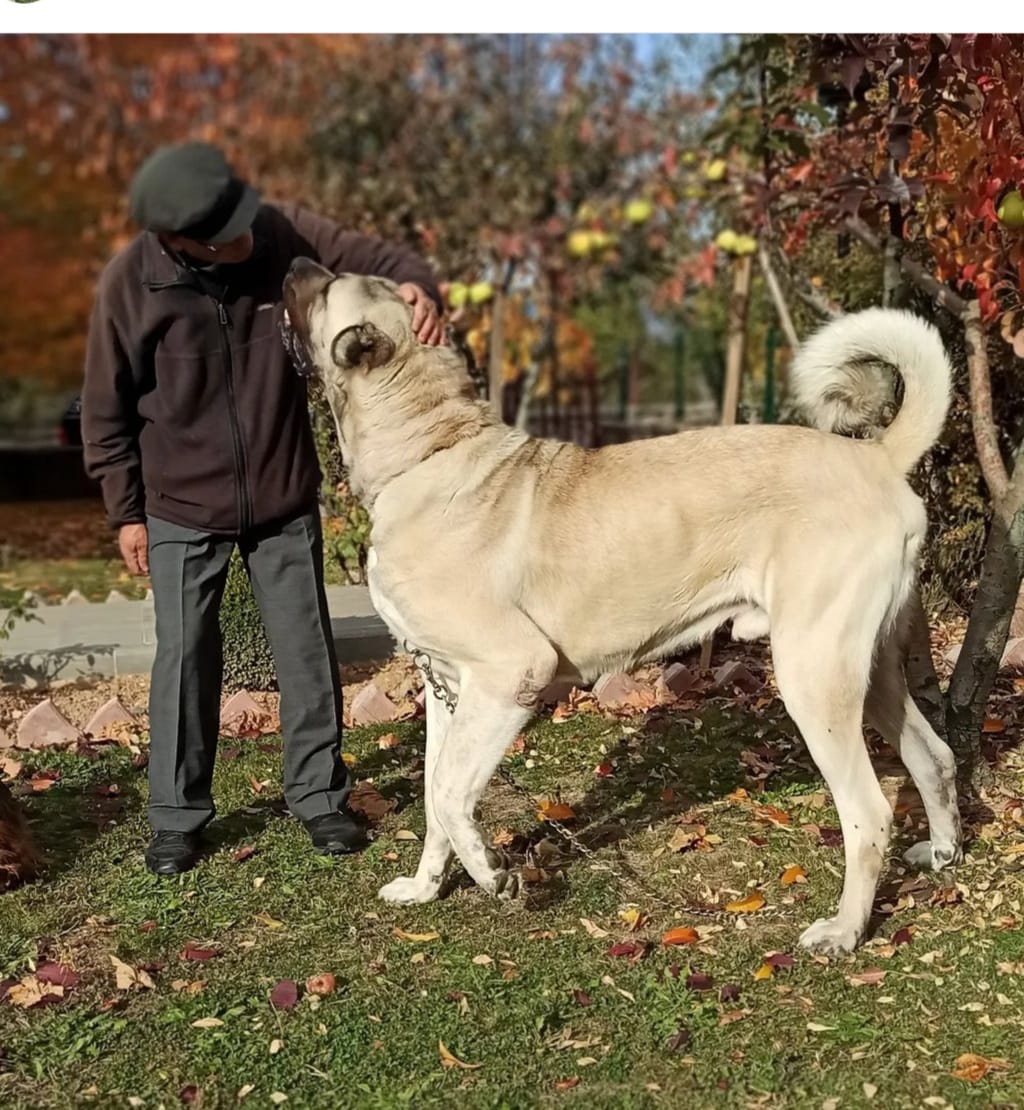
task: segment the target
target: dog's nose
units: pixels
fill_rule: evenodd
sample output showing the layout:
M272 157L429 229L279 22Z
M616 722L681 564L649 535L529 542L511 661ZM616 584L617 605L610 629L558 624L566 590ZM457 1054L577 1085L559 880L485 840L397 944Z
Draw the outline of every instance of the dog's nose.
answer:
M289 276L297 279L310 278L314 276L320 276L328 272L323 267L313 260L304 256L300 256L293 260L289 269Z

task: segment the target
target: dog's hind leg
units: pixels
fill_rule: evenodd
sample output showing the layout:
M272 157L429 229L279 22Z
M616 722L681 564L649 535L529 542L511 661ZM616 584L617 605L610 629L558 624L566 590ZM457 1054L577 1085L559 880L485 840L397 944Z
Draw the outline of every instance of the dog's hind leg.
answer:
M513 739L536 711L537 699L557 670L557 654L532 625L533 637L524 644L518 636L515 642L494 638L507 651L514 646L524 650L466 668L460 678L459 703L437 765L432 786L435 811L464 867L483 889L504 899L516 896L519 886L519 874L510 869L503 853L485 845L475 814L480 797Z
M939 869L962 860L962 839L960 817L957 805L955 759L949 746L935 733L909 693L903 667L901 643L894 634L879 653L865 706L865 718L899 754L920 794L928 818L930 839L915 845L904 854L904 860L914 867Z
M837 915L814 923L800 937L802 947L835 955L852 951L864 938L889 838L893 814L871 765L863 733L863 709L870 665L870 642L852 647L841 636L843 620L822 620L809 628L803 622L788 633L773 629L773 656L779 690L833 796L842 827L845 856L845 877Z
M451 714L426 682L426 743L424 773L424 801L426 817L426 831L422 853L415 876L397 878L380 889L379 897L387 901L406 904L427 902L436 898L443 882L452 856L450 839L436 813L433 786L440 754L444 747L452 720Z

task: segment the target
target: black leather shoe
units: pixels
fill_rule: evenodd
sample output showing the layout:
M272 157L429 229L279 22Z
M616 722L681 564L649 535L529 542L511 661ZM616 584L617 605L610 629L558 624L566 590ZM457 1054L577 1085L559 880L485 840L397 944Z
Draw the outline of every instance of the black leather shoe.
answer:
M366 832L349 813L336 812L319 816L303 823L309 834L316 852L323 855L338 855L354 853L366 846Z
M159 875L172 875L189 871L195 866L199 848L199 835L192 833L164 830L155 832L145 853L145 862L150 871Z

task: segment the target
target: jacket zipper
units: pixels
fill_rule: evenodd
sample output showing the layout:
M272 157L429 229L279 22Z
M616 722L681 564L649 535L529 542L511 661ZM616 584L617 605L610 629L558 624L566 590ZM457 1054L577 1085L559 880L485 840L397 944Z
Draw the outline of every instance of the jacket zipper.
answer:
M215 298L224 350L229 419L232 435L238 491L239 530L242 534L250 528L252 519L252 509L249 496L246 457L240 426L234 388L233 369L229 332L230 322L222 301Z

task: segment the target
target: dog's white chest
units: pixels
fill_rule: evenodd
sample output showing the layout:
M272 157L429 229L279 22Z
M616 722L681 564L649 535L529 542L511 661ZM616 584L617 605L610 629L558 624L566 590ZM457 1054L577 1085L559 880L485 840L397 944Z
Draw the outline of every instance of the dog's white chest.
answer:
M372 546L367 556L367 584L372 604L401 647L407 642L416 643L415 633L403 617L399 609L390 599L381 583L381 576L377 568L377 558Z

